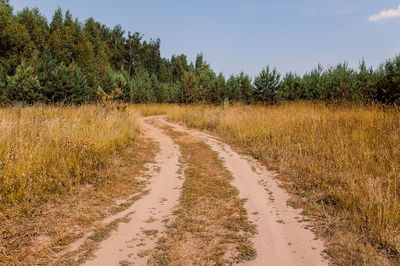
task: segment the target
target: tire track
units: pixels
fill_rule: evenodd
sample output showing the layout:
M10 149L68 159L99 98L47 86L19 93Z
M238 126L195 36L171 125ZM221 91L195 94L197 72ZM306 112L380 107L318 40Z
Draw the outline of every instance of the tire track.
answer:
M179 146L174 143L170 137L163 133L161 129L154 127L146 121L150 118L145 118L140 120L145 137L150 138L159 143L160 150L156 157L156 164L153 168L158 169L153 172L148 185L149 193L141 198L126 211L126 213L133 212L128 216L130 220L128 223L121 223L116 231L112 232L110 237L101 243L99 249L95 251L95 259L88 261L83 265L114 265L134 263L136 265L145 265L157 240L157 236L165 227L163 221L171 215L171 209L177 204L180 194L180 189L184 179L178 174L180 153Z
M158 117L158 119L175 130L190 134L205 142L213 150L218 153L220 157L224 162L225 167L231 172L234 178L232 184L239 190L241 198L247 199L244 206L248 211L250 220L257 225L258 233L254 240L257 256L255 260L251 262L246 262L242 265L326 265L329 263L323 258L322 253L325 248L321 240L318 240L312 232L306 228L310 225L301 221L307 220L300 214L301 210L296 210L286 204L289 196L284 190L280 188L278 182L274 177L275 173L270 171L253 159L248 156L242 156L235 152L226 144L207 134L178 125L167 121L162 117Z

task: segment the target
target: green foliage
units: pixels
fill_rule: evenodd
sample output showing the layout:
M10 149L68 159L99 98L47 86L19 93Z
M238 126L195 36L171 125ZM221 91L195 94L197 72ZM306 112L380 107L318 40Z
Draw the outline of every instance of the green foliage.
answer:
M182 81L184 77L186 72L189 71L189 67L188 65L186 56L182 54L182 55L177 56L173 55L171 59L172 77L173 81Z
M29 63L23 59L20 65L17 67L15 75L7 77L6 97L7 101L12 103L19 102L30 104L32 104L38 101L42 100L41 87L38 77L37 77L35 68Z
M45 91L48 101L61 103L68 104L72 103L77 104L88 102L90 99L90 93L87 81L79 66L72 64L67 66L63 63L61 63L48 73L47 79L45 85Z
M12 13L12 8L11 8L3 3L0 6L0 63L5 69L8 75L13 75L16 68L20 63L23 58L31 58L34 53L34 46L31 40L27 29L16 20Z
M192 71L189 71L184 74L183 80L181 84L180 98L180 102L183 103L187 104L192 103L195 101L195 92L197 84L195 76Z
M156 101L156 97L153 88L152 80L149 74L146 70L139 70L135 75L133 78L133 82L130 95L130 99L132 102L139 103L145 103L154 102Z
M301 99L304 91L304 87L302 78L299 76L295 74L290 72L285 75L282 80L280 84L279 90L276 95L278 100L292 100Z
M244 73L230 76L227 81L221 73L217 76L200 52L197 56L195 62L189 62L184 54L174 55L169 59L160 57L160 39L146 41L140 33L125 32L120 25L111 29L91 17L83 23L74 18L69 11L63 12L60 8L56 10L50 24L37 8L25 8L14 16L13 9L8 0L0 0L0 102L20 101L31 103L37 101L75 103L94 101L104 97L115 100L138 102L167 102L192 103L196 102L217 103L227 102L262 103L300 99L333 102L349 101L380 102L387 104L397 104L400 100L400 57L398 56L384 63L377 69L367 68L364 59L360 64L358 71L353 70L345 63L325 69L320 65L301 76L289 72L282 77L275 68L266 67L253 79ZM15 84L24 74L28 78L22 85Z
M6 85L7 87L6 78L6 74L2 66L0 66L0 104L7 102L6 93Z
M380 77L377 88L377 97L379 101L386 103L400 103L400 56L398 56L393 59L389 60L380 68L379 73Z
M256 102L271 103L275 103L276 99L280 86L280 75L274 67L271 72L269 65L268 67L267 65L255 79L254 82L255 89L254 87L254 99Z
M357 77L358 87L358 91L359 91L363 101L366 103L376 101L377 99L377 83L379 79L377 72L373 72L375 71L371 68L373 67L367 68L364 58L360 63L359 67L359 71Z
M193 101L198 102L215 102L214 95L214 91L217 77L209 65L201 59L201 66L197 59L195 72L196 78L196 89L194 90Z
M49 27L47 23L47 19L41 14L37 8L30 9L25 7L21 12L17 14L16 19L19 23L25 27L28 32L31 39L39 51L43 51L46 45L47 40L49 37Z
M355 101L360 99L360 95L358 91L357 83L357 79L354 71L348 67L347 63L337 65L335 68L329 68L324 74L324 84L321 96L323 100L332 101Z
M243 102L246 103L251 103L253 99L252 98L254 90L254 88L251 83L251 79L250 76L249 76L243 72L241 72L237 78L239 87L238 88L238 99Z
M301 97L302 99L311 100L320 100L322 95L322 91L324 90L323 73L323 67L319 64L317 67L313 69L310 73L306 73L303 77L304 90Z

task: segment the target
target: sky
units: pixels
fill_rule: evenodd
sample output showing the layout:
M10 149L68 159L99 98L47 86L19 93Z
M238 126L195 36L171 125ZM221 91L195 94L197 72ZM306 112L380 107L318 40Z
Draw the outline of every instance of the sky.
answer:
M363 57L369 65L376 67L382 62L400 53L400 0L228 0L108 0L9 0L17 13L25 7L38 7L42 14L48 18L49 22L58 6L65 11L69 9L81 22L91 17L112 28L119 23L125 31L141 32L146 40L161 38L161 56L169 58L174 54L186 54L189 60L194 61L197 54L201 52L206 60L216 72L222 72L226 75L235 74L243 71L254 77L267 65L275 67L282 73L292 71L301 74L309 71L320 63L324 66L333 66L346 60L350 66L356 68Z

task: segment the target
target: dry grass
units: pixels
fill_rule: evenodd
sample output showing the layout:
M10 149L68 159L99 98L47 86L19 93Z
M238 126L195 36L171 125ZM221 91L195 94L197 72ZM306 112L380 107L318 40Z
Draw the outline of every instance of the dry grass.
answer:
M289 189L301 203L308 215L314 216L320 224L319 229L321 234L327 237L330 243L328 251L335 263L342 264L376 264L383 258L395 264L400 262L400 108L385 108L381 106L330 106L302 102L284 104L270 107L233 105L224 108L212 106L138 106L139 110L144 113L166 113L169 119L183 122L190 126L215 132L241 147L245 147L255 157L265 162L268 166L279 170L283 179L290 181Z
M71 190L74 185L82 183L97 183L94 170L102 166L105 158L124 145L134 142L137 131L137 115L132 111L107 110L99 106L63 107L38 106L27 108L0 109L0 162L1 170L0 191L1 213L7 215L10 206L29 204L35 202L48 199L52 194L57 194Z
M62 107L40 106L18 109L0 109L0 177L1 198L0 221L1 236L0 243L0 264L50 264L62 255L62 251L71 243L97 227L103 218L126 208L135 200L130 198L133 194L143 192L145 183L134 178L144 169L145 164L153 159L155 148L152 143L137 138L137 113L129 109L89 105L80 107Z
M185 177L180 203L175 210L176 217L168 226L166 236L160 239L155 253L150 261L151 265L224 265L254 259L256 252L250 239L255 232L255 227L247 220L247 214L242 202L239 198L237 189L230 184L232 178L230 174L224 167L217 154L206 145L187 134L179 133L168 129L169 133L180 147L183 155L181 161Z

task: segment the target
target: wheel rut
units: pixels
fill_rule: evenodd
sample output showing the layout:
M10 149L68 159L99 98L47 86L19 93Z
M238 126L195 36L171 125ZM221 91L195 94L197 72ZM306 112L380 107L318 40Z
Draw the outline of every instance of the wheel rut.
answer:
M159 152L155 158L156 162L151 168L154 169L148 181L148 185L149 193L133 204L125 213L132 213L127 217L131 220L127 223L121 223L116 231L112 232L110 237L101 243L100 247L94 253L95 258L86 262L84 265L115 265L126 264L145 265L157 240L157 235L165 229L164 221L170 217L173 207L177 204L180 194L180 190L183 180L182 176L178 173L180 153L179 146L174 143L171 138L164 134L162 130L153 126L147 122L148 118L140 120L144 136L150 138L159 143Z
M232 183L239 191L239 197L246 200L244 205L248 212L250 220L257 225L258 234L254 237L254 242L257 253L256 259L250 262L244 262L243 265L326 265L329 263L322 255L325 248L323 242L315 237L315 236L308 228L310 225L305 217L300 214L302 210L296 210L286 204L289 196L283 189L279 187L279 183L274 177L276 173L269 171L254 159L247 156L242 156L232 150L230 146L211 136L200 131L191 129L166 121L164 117L158 117L159 120L177 131L187 133L203 141L215 151L224 162L225 167L231 172L234 178Z

